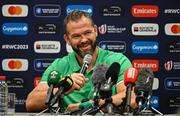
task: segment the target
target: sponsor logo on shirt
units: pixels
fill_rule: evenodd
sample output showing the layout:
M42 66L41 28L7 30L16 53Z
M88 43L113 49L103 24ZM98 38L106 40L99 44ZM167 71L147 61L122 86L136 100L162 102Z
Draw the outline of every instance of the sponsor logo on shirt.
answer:
M54 59L35 59L34 62L34 69L37 71L45 71L46 68L52 63Z
M93 7L90 5L68 5L66 8L66 13L67 15L73 11L74 10L78 10L86 12L90 15L88 16L92 16L93 14Z
M35 5L34 8L34 15L37 17L59 17L61 13L61 9L60 5L52 4L37 4L39 5Z
M158 53L159 49L159 45L158 42L150 41L135 41L137 42L133 42L132 45L132 52L136 54L154 54Z
M28 14L28 6L26 5L13 4L9 4L7 5L3 5L2 8L2 15L5 17L26 17Z
M2 69L5 71L27 71L28 69L28 60L26 59L20 59L13 58L9 59L3 59L2 64Z
M165 25L165 34L168 35L175 36L179 36L180 34L180 23L169 23Z
M126 51L126 43L123 41L101 41L100 43L99 41L99 46L103 49L117 52L125 53Z
M158 35L159 29L159 25L154 23L136 23L134 24L133 24L131 28L133 35L138 35L149 36L147 35L151 36L154 35Z
M157 17L159 13L158 14L159 10L159 7L156 5L136 5L132 6L132 11L131 9L132 16L137 17L149 18L152 17Z
M2 26L2 30L3 34L8 35L27 35L28 33L28 24L26 23L4 23Z
M121 7L118 5L113 5L109 6L103 6L103 8L101 10L102 14L101 12L102 16L108 16L112 17L116 16L114 17L121 16L122 16L123 12L122 7Z
M60 51L61 46L59 41L36 41L34 44L34 51L37 53L59 53Z
M40 23L35 25L35 29L37 34L46 34L44 35L53 34L60 34L60 24L46 23Z
M159 70L159 61L158 60L144 59L136 59L132 61L132 63L133 67L138 69L138 70L142 68L146 68L150 69L155 72Z

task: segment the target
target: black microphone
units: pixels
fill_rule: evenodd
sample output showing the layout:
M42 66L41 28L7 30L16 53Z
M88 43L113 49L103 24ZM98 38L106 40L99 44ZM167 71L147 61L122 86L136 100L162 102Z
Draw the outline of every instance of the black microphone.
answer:
M105 75L106 77L105 73L107 72L108 68L108 66L104 64L99 64L94 68L92 76L92 82L94 86L95 90L93 97L97 96L98 92L99 92L100 86L103 82L104 84L106 80Z
M90 54L86 54L84 58L83 59L83 64L81 68L80 73L84 74L88 68L89 64L91 63L92 57Z
M134 91L136 95L136 103L138 104L139 108L144 104L147 103L148 98L152 95L152 88L154 77L153 71L149 69L143 68L140 70L139 71L137 78L136 84L134 90Z
M55 71L51 71L48 76L48 84L49 86L46 99L45 102L46 105L49 105L51 98L52 100L53 95L53 91L56 86L57 88L57 85L60 79L60 75L59 72L54 70Z
M106 79L105 83L101 84L100 90L100 94L102 99L107 98L108 98L112 95L112 91L110 91L112 86L113 85L117 82L119 73L120 71L120 64L116 62L112 63L111 65L108 69L105 75ZM109 90L110 93L108 93Z
M56 102L57 104L58 99L63 97L64 93L71 89L71 88L73 85L73 80L68 76L64 78L63 78L60 80L58 85L56 86L59 88L57 92L55 94L51 101L50 107L51 106L53 106Z
M112 107L112 102L113 102L111 97L112 95L112 88L111 90L112 84L113 86L116 82L117 84L118 77L120 70L120 64L116 62L112 63L110 67L108 69L106 73L106 79L105 83L101 84L100 91L99 93L102 99L105 99L105 104L107 104L106 107L107 107L107 111L109 114L113 114Z

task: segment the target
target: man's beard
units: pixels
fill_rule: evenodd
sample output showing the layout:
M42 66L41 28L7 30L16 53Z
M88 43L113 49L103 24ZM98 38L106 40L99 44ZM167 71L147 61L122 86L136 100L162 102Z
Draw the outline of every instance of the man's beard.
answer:
M91 54L92 56L95 51L97 45L95 40L94 44L91 40L90 42L91 46L91 49L88 51L84 52L80 50L80 45L79 45L76 47L71 46L75 53L77 53L81 58L85 58L83 57L87 54Z

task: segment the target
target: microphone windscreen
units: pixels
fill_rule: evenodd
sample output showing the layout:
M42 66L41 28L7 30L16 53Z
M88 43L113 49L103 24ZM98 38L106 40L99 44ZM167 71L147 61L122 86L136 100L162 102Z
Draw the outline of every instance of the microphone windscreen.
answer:
M138 73L138 70L134 68L127 68L124 73L124 83L126 86L130 83L134 85L135 85Z
M120 64L116 62L112 63L110 67L108 69L106 73L106 78L108 81L109 77L111 77L111 80L113 83L114 84L117 82L119 73L120 71Z
M49 87L51 84L56 85L57 85L60 79L60 73L59 72L54 70L55 71L51 71L48 76L48 83Z
M138 93L138 91L142 91L146 92L146 93L151 95L152 93L152 88L154 77L153 71L151 69L143 68L140 70L139 71L135 87L135 93Z
M92 59L92 55L88 54L86 54L83 59L83 63L85 63L90 64Z
M92 82L94 86L98 86L97 85L106 81L105 76L106 71L107 73L108 67L108 66L104 64L99 64L94 68L92 76Z

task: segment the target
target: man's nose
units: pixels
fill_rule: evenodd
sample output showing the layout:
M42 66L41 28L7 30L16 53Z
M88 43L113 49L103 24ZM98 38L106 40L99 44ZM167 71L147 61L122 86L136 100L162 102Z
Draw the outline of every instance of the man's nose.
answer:
M86 36L82 34L81 37L81 42L86 42L88 40Z

